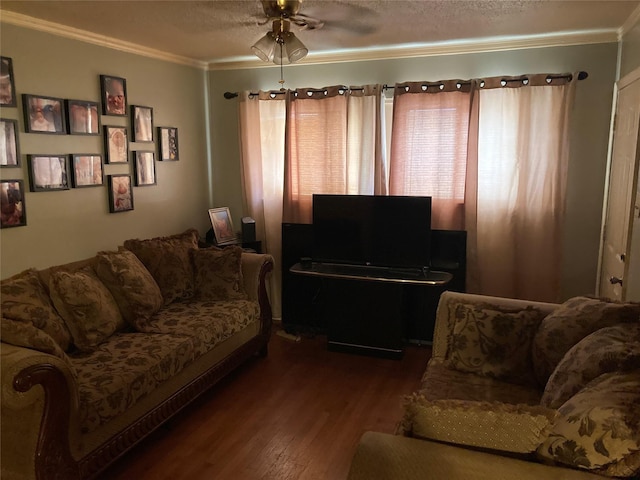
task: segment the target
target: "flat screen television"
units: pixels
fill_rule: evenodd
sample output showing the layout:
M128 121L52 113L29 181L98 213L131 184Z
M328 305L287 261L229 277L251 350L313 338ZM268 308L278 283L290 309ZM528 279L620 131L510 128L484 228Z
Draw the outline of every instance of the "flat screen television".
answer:
M431 197L419 196L338 195L316 194L313 197L313 260L317 262L399 268L417 268L423 270L430 267L431 212Z

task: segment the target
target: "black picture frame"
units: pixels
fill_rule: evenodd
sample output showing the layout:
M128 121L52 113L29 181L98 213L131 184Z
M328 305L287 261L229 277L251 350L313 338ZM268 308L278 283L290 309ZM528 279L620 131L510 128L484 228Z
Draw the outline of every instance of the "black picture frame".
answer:
M131 180L131 175L125 174L114 174L108 176L109 204L109 209L110 213L117 213L134 210L134 205L133 192Z
M30 189L33 192L45 192L61 190L69 190L69 162L68 155L46 154L31 154L27 155Z
M127 127L104 125L104 144L105 160L107 164L117 164L128 163L128 154L129 150L128 145L128 138Z
M4 135L4 144L2 149L0 149L0 168L12 168L21 166L21 161L18 138L18 122L14 119L10 119L0 118L0 135Z
M104 185L104 170L103 166L102 155L98 154L71 154L71 169L72 184L74 188L96 187Z
M2 179L0 182L0 228L9 228L13 227L26 226L27 222L24 189L24 184L22 179Z
M17 102L15 90L15 84L13 67L12 58L0 56L0 106L5 107L17 107Z
M158 138L159 160L162 161L179 161L178 135L178 129L175 127L158 127Z
M65 103L68 133L74 135L100 135L100 123L99 106L98 102L66 99Z
M25 133L54 134L67 134L66 125L64 100L60 98L29 94L22 94Z
M148 186L157 185L157 180L155 166L155 156L153 151L134 151L134 158L135 186Z
M131 105L131 126L134 142L147 143L152 143L154 139L153 136L153 108L151 107L136 105Z
M123 117L127 115L127 100L126 79L111 75L106 75L102 74L100 77L100 82L102 105L102 115L117 116Z

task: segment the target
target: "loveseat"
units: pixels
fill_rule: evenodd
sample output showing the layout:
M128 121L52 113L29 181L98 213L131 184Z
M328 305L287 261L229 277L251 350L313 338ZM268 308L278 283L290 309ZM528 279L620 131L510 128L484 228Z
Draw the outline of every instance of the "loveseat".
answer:
M405 399L404 414L395 433L366 432L360 440L350 468L348 480L541 479L583 480L610 477L637 478L640 473L640 303L617 303L589 297L575 297L562 304L550 304L445 291L438 305L431 358L422 379L421 389Z
M3 479L82 479L94 477L129 449L240 364L256 354L266 354L271 328L271 312L265 281L273 265L272 256L245 252L240 247L200 248L197 230L190 230L180 234L143 240L129 239L117 251L99 252L94 258L37 271L33 268L1 282L2 321L1 328L1 466Z

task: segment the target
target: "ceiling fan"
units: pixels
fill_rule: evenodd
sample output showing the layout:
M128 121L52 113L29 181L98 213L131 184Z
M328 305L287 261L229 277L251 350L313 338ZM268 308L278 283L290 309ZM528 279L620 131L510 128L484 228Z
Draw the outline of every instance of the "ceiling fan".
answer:
M264 25L271 21L286 19L303 29L309 29L309 30L321 28L324 24L322 20L300 13L300 9L302 4L302 0L261 0L266 19L257 24Z

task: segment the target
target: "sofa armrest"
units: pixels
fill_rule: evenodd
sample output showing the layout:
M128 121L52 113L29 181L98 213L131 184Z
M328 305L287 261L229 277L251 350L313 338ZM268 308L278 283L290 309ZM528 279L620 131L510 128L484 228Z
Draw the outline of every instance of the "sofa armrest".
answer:
M70 438L77 438L79 426L70 424L70 420L78 417L78 400L76 382L72 371L68 364L58 357L27 348L1 343L0 359L1 403L1 458L2 478L36 478L38 472L42 479L43 472L54 472L61 478L78 478L78 472L70 452Z
M352 461L347 480L395 480L399 479L408 480L510 480L516 478L520 480L603 480L601 476L566 468L545 465L538 463L435 442L375 432L366 432L361 438Z
M496 309L523 310L527 307L533 307L547 315L557 308L559 304L523 300L449 291L445 291L440 297L437 309L433 340L432 353L432 359L439 361L443 361L447 356L447 351L449 344L449 339L452 334L455 323L455 319L454 314L456 305L460 304L475 305L481 305L496 308Z
M244 286L250 300L257 300L260 306L261 328L261 334L269 336L271 330L272 314L267 283L267 274L273 270L274 260L272 255L242 252L241 262Z

